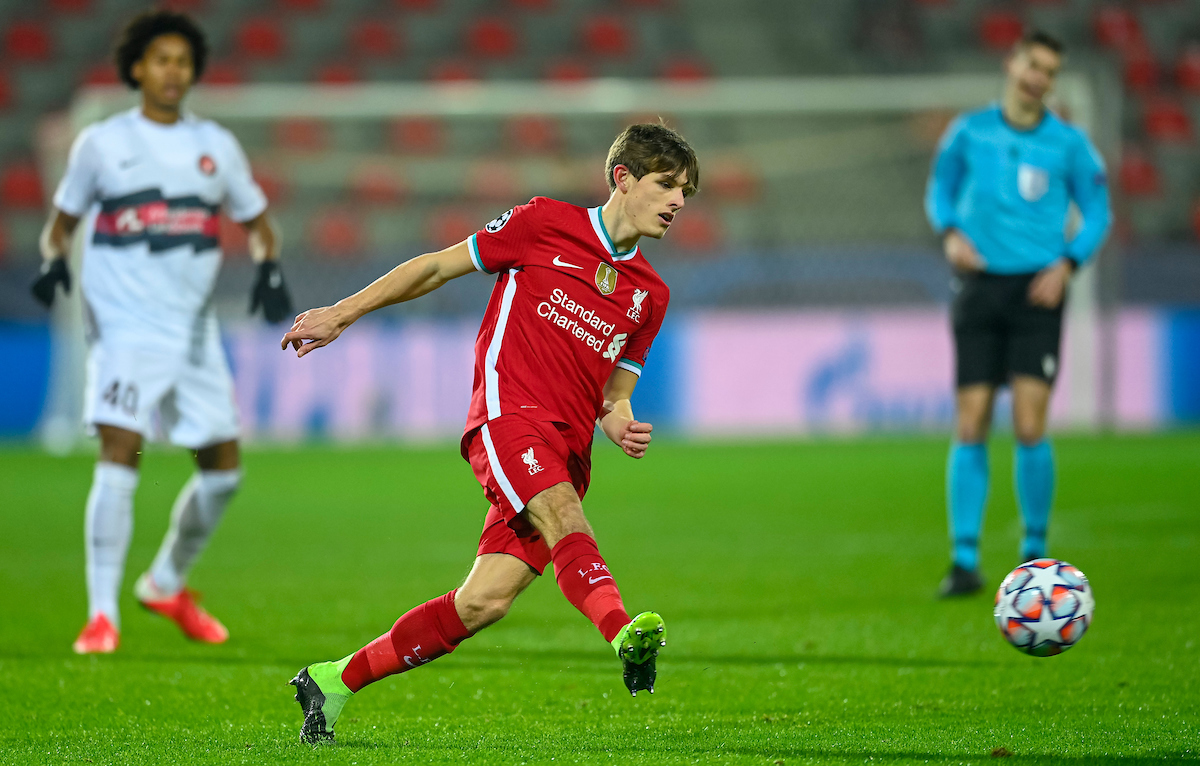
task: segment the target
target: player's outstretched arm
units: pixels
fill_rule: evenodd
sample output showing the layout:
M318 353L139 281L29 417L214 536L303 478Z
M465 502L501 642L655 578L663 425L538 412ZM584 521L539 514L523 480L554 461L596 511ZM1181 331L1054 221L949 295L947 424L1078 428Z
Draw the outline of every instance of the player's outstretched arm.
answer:
M280 349L286 349L290 343L300 357L335 340L345 328L364 315L379 308L411 300L436 289L452 279L462 276L475 270L466 241L436 253L421 255L400 265L362 290L332 306L308 310L298 315L290 331L283 336Z
M614 370L604 389L604 414L600 420L601 428L609 439L622 448L627 455L634 458L640 458L644 456L651 440L652 424L637 421L633 416L630 398L638 381L638 376L627 370L619 368Z

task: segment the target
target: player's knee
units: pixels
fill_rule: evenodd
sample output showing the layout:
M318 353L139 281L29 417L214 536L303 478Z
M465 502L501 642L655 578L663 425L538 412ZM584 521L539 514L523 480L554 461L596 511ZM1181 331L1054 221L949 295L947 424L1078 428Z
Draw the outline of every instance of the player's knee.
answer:
M456 610L465 627L473 633L483 629L499 621L506 616L513 602L513 598L489 596L479 596L471 594L464 594L460 591L455 600Z
M988 429L987 424L980 419L975 419L959 418L956 431L957 439L960 443L969 444L977 444L986 441L988 434Z
M1043 420L1039 418L1030 418L1028 419L1018 419L1014 424L1014 434L1017 441L1026 446L1032 446L1037 444L1044 438L1045 430L1045 424Z

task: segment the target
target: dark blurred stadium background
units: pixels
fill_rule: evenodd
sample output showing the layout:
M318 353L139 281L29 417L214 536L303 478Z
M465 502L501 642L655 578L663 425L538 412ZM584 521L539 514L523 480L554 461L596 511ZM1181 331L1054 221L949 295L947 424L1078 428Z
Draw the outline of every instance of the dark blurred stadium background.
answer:
M640 413L686 433L791 434L944 428L951 417L949 340L944 321L949 275L922 213L924 185L936 139L958 106L900 110L699 115L648 109L619 114L408 115L391 117L219 116L243 143L283 232L287 275L300 308L335 301L404 259L460 240L500 212L539 193L589 205L604 201L603 155L613 135L629 120L662 117L692 139L703 159L703 191L665 241L644 247L673 288L672 314L640 392ZM1061 428L1160 428L1200 419L1200 0L1023 0L615 0L196 0L167 4L195 14L211 40L207 86L289 83L343 87L386 82L465 93L517 83L590 87L596 77L692 95L699 100L722 83L772 82L785 91L790 78L921 76L983 75L979 104L997 96L1002 58L1025 28L1041 26L1069 45L1068 72L1085 82L1094 137L1108 158L1117 223L1068 333L1067 370L1053 410ZM51 344L51 325L27 292L38 263L36 241L71 138L89 112L79 94L90 86L109 100L117 81L108 53L119 27L145 4L126 0L0 0L0 358L5 395L0 434L21 439L59 417L57 444L69 443L77 410L78 344ZM441 437L455 433L469 388L470 344L491 282L469 277L413 305L393 309L304 366L270 352L278 332L245 320L251 269L237 226L224 228L227 262L215 299L226 328L249 437ZM60 338L74 326L68 311L58 310Z

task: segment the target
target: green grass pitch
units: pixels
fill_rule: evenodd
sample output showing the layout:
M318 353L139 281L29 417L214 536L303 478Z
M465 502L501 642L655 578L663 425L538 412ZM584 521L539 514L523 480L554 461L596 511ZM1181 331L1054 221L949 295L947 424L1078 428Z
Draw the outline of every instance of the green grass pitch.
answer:
M991 621L991 595L945 604L932 595L948 561L942 494L945 440L920 438L764 444L691 444L662 440L641 463L598 443L593 489L584 503L630 610L657 609L667 620L670 642L661 659L657 694L629 698L610 648L546 577L532 586L507 618L440 661L369 687L351 701L337 726L338 743L314 749L297 743L300 715L286 681L308 662L341 657L382 633L407 608L458 585L471 562L485 507L478 487L454 447L250 450L246 481L192 581L233 634L220 648L189 644L166 621L138 610L129 591L161 539L172 499L190 471L186 454L165 449L145 455L125 587L122 647L113 656L76 658L69 648L85 617L81 513L91 477L91 457L53 458L15 448L0 451L0 673L4 694L0 764L314 763L645 764L970 763L1115 764L1196 762L1200 745L1200 433L1153 436L1058 439L1059 488L1051 551L1089 574L1098 601L1095 622L1078 647L1057 658L1023 657L1004 642ZM992 448L993 482L982 557L991 589L1016 562L1019 525L1011 488L1011 444L998 440Z

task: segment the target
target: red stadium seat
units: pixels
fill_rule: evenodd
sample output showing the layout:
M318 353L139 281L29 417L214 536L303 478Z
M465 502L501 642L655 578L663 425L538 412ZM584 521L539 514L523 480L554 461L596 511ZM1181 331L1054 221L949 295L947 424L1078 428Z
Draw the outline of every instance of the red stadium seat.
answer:
M401 53L402 47L400 37L395 28L391 25L375 20L368 19L352 27L349 32L349 46L353 54L361 58L382 59L387 59L395 57Z
M557 152L563 145L562 126L557 119L547 116L522 115L508 119L505 128L506 140L509 148L520 153L532 153Z
M275 60L281 58L286 50L286 37L277 20L269 17L253 17L243 22L236 32L237 50L248 58L259 60Z
M454 245L464 240L481 228L478 217L469 211L457 206L452 206L439 209L429 216L426 236L432 245L440 249Z
M363 250L364 242L364 225L362 220L349 209L338 207L320 211L310 222L308 232L310 241L319 254L335 258L352 258Z
M722 236L716 216L699 210L685 210L671 227L670 242L678 248L695 253L702 253L716 249L721 244Z
M454 83L470 82L480 79L474 66L465 61L457 59L450 59L435 63L430 67L428 78L432 82L445 84Z
M16 21L9 25L3 36L3 45L0 49L6 58L12 61L47 61L52 57L53 46L50 34L41 24L30 21Z
M34 161L19 160L4 168L0 175L0 207L27 210L41 210L44 205L44 197L40 174Z
M667 62L661 72L661 77L666 80L674 82L700 82L710 79L711 73L705 63L697 59L691 58L679 58Z
M201 80L205 83L211 85L235 85L240 84L245 80L240 67L229 61L208 62Z
M336 61L317 66L312 79L317 83L331 85L340 85L358 83L363 80L361 73L353 64L341 61Z
M591 68L582 61L571 59L563 59L549 63L545 71L544 79L551 82L560 83L577 83L588 79L594 75Z
M103 86L120 85L121 81L114 65L111 61L103 61L95 64L87 68L83 73L81 80L82 84L87 85Z
M270 167L259 165L252 165L252 176L262 190L270 205L277 205L286 200L288 190L286 180L278 173Z
M510 58L518 49L518 35L514 28L506 21L495 18L483 18L475 21L468 26L466 33L466 45L469 53L483 58L496 59Z
M1176 62L1175 73L1177 83L1180 88L1195 94L1200 94L1200 43L1190 43Z
M980 40L984 47L994 51L1007 51L1020 40L1024 32L1024 22L1020 15L1014 11L997 9L985 11L980 17L979 28Z
M389 135L392 149L398 153L429 155L442 153L446 143L446 127L438 118L428 118L411 118L395 120L390 126Z
M518 181L511 164L492 160L477 160L468 168L464 191L467 196L499 202L511 201L519 196Z
M1123 60L1123 77L1126 87L1134 93L1147 93L1152 91L1157 87L1159 80L1159 66L1150 50L1142 47L1137 47L1129 50Z
M1144 111L1144 127L1146 134L1156 141L1167 143L1190 143L1193 137L1193 131L1190 118L1187 112L1179 102L1161 97L1148 101Z
M1136 16L1130 9L1110 4L1099 9L1094 16L1093 24L1097 42L1106 47L1122 50L1138 46L1144 46L1145 42L1141 27Z
M391 169L372 165L363 165L354 171L349 180L350 190L355 201L364 205L396 205L402 201L407 191L405 184L399 175Z
M329 144L328 126L320 120L308 118L289 118L277 122L273 127L274 138L275 142L285 149L302 152L319 152L325 150Z
M1131 197L1140 197L1153 196L1159 194L1161 190L1161 181L1159 172L1151 157L1143 150L1135 146L1127 146L1123 149L1119 175L1119 181L1120 187L1125 194Z
M751 171L748 163L733 161L718 161L704 174L704 183L705 195L717 199L744 202L752 201L758 197L761 189L761 179Z
M13 89L7 75L2 71L0 71L0 112L11 106L13 102Z
M586 52L594 56L603 57L617 57L628 53L632 48L632 36L627 21L619 16L601 15L585 20L582 29L582 39Z

